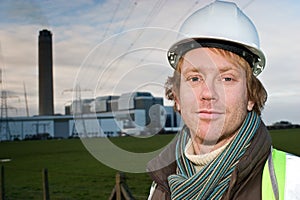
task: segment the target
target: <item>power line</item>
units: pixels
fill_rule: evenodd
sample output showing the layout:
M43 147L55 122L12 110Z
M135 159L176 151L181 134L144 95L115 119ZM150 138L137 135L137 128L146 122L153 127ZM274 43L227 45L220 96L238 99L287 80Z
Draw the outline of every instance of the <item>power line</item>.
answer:
M147 27L155 18L161 10L164 5L165 5L166 1L164 0L158 0L154 5L151 10L148 14L145 20L142 25L142 27ZM197 0L190 6L188 8L185 12L175 23L171 28L172 29L176 28L180 22L182 22L188 14L192 12L192 10L196 8L200 1L198 0ZM109 68L106 68L104 72L102 74L108 73L105 77L105 82L104 80L99 89L100 91L105 88L104 86L109 83L108 80L110 80L113 74L117 72L119 70L113 70ZM137 34L133 41L131 42L127 48L127 52L129 52L140 38L144 32L144 29L141 29ZM144 62L147 57L151 54L153 50L149 50L151 51L138 61L135 66L138 67L140 64ZM168 35L169 34L165 34L156 44L157 46L158 44L165 40ZM121 57L114 65L117 66L124 58L125 57ZM116 45L111 45L110 49L106 53L111 51L115 46ZM128 20L129 16L127 16L124 21L123 26L127 20ZM114 44L117 41L113 41ZM107 58L107 56L104 57Z
M160 11L164 5L165 4L165 0L158 0L152 8L148 15L143 23L142 27L147 27L151 21L152 20L156 17L158 12L160 12ZM130 51L134 45L138 40L141 36L143 34L144 30L142 29L135 38L133 42L131 42L126 51ZM110 78L115 71L114 70L110 70L109 74L107 75L103 85L101 85L99 89L103 88L107 83ZM106 55L107 55L107 52L110 52L115 45L111 45L110 49L106 52ZM127 20L128 20L129 17L128 16L124 19ZM117 61L119 62L123 59L121 59ZM117 41L113 41L114 44ZM108 70L106 70L102 73L104 73ZM136 2L133 4L136 5ZM105 56L105 57L109 57L107 56ZM104 61L102 64L103 65ZM125 24L124 22L123 24Z
M124 29L125 25L126 25L128 20L131 16L138 4L136 0L132 5L131 3L131 6L126 17L123 21L122 25L119 31L117 32L122 32Z
M120 29L119 32L122 32L128 20L132 14L137 5L137 4L136 0L132 5L131 3L131 9L129 9L129 11L125 19L124 20ZM110 46L110 47L106 52L105 50L105 55L103 56L103 60L101 66L103 66L109 58L109 56L111 53L111 52L115 45L113 44L115 44L117 40L113 40L113 42ZM110 72L108 78L107 76L107 80L111 77L111 73L113 72ZM104 83L106 83L105 81Z
M121 0L119 0L119 2L117 3L111 18L107 27L103 35L102 39L104 40L109 31L111 26L113 22L117 12L118 12L120 5Z
M181 16L177 21L171 28L171 30L175 28L179 23L183 21L186 16L197 6L198 3L199 5L199 0L195 1L193 5L189 7L187 11L182 15ZM136 65L137 66L138 66L143 63L146 58L154 51L152 50L150 50L150 52L142 58L139 61ZM163 35L162 39L158 41L157 41L156 45L153 46L158 46L161 42L165 40L168 35L168 33L164 34L166 35ZM136 38L135 42L136 42L138 38Z

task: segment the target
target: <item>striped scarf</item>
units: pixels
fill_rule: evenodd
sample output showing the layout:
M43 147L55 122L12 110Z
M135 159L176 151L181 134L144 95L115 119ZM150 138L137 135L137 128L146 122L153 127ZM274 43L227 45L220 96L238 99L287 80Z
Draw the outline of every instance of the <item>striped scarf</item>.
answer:
M178 169L178 173L175 175L169 175L168 180L171 192L171 198L174 199L220 199L228 187L232 172L249 145L260 123L260 117L254 112L249 112L238 133L222 153L218 156L209 164L202 169L197 173L195 173L195 169L190 160L188 160L184 154L184 149L189 138L188 131L184 130L177 143L176 150L176 157Z

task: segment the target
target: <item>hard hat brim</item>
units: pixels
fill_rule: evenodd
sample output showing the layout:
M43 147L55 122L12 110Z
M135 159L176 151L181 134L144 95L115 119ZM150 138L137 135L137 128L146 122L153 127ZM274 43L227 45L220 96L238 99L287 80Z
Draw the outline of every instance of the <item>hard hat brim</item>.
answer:
M183 56L189 51L193 49L200 48L218 48L235 53L246 60L249 64L252 69L255 76L259 75L265 66L265 58L264 54L261 50L250 45L244 44L237 42L228 40L212 38L186 38L178 42L171 46L167 54L168 60L170 65L175 69L176 69L179 59Z

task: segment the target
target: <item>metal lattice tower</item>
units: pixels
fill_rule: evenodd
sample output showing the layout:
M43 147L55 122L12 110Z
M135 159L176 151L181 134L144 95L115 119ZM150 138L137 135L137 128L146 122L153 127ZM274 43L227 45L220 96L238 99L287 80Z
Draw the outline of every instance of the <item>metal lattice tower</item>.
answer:
M0 136L0 141L5 140L11 140L11 134L8 119L8 115L7 98L7 91L6 91L1 88L1 110L0 127L0 131L1 135ZM1 80L1 86L2 84L2 78Z
M11 135L8 120L8 116L7 97L7 93L4 89L4 87L3 82L4 84L3 77L4 59L2 53L2 49L0 45L0 60L1 64L0 69L0 87L1 91L0 95L1 101L1 107L0 126L0 141L5 140L9 140L11 139Z
M67 89L63 91L63 95L66 92L75 92L75 99L73 99L73 104L74 108L73 109L74 123L72 129L72 137L77 137L81 134L85 134L85 136L87 132L86 130L86 126L85 121L83 115L83 107L82 109L83 104L81 96L82 91L83 92L91 92L91 89L82 89L81 90L80 85L76 85L75 88L71 89ZM78 132L78 128L82 129ZM78 127L76 127L76 123Z
M4 78L4 70L5 64L1 49L1 45L0 48L0 99L1 103L0 123L0 141L5 140L11 140L11 132L9 124L8 115L8 110L11 109L15 109L17 108L9 107L8 106L7 102L8 98L16 97L18 96L14 96L8 95L8 91L6 89L5 91Z

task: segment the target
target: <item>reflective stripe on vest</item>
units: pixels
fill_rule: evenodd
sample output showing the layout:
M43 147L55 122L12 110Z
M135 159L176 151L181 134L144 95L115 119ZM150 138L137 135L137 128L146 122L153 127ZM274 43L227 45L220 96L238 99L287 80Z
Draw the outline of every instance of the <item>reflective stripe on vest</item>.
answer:
M270 152L270 155L264 167L262 181L262 200L284 200L285 179L286 165L286 153L275 149L272 149L272 155Z

